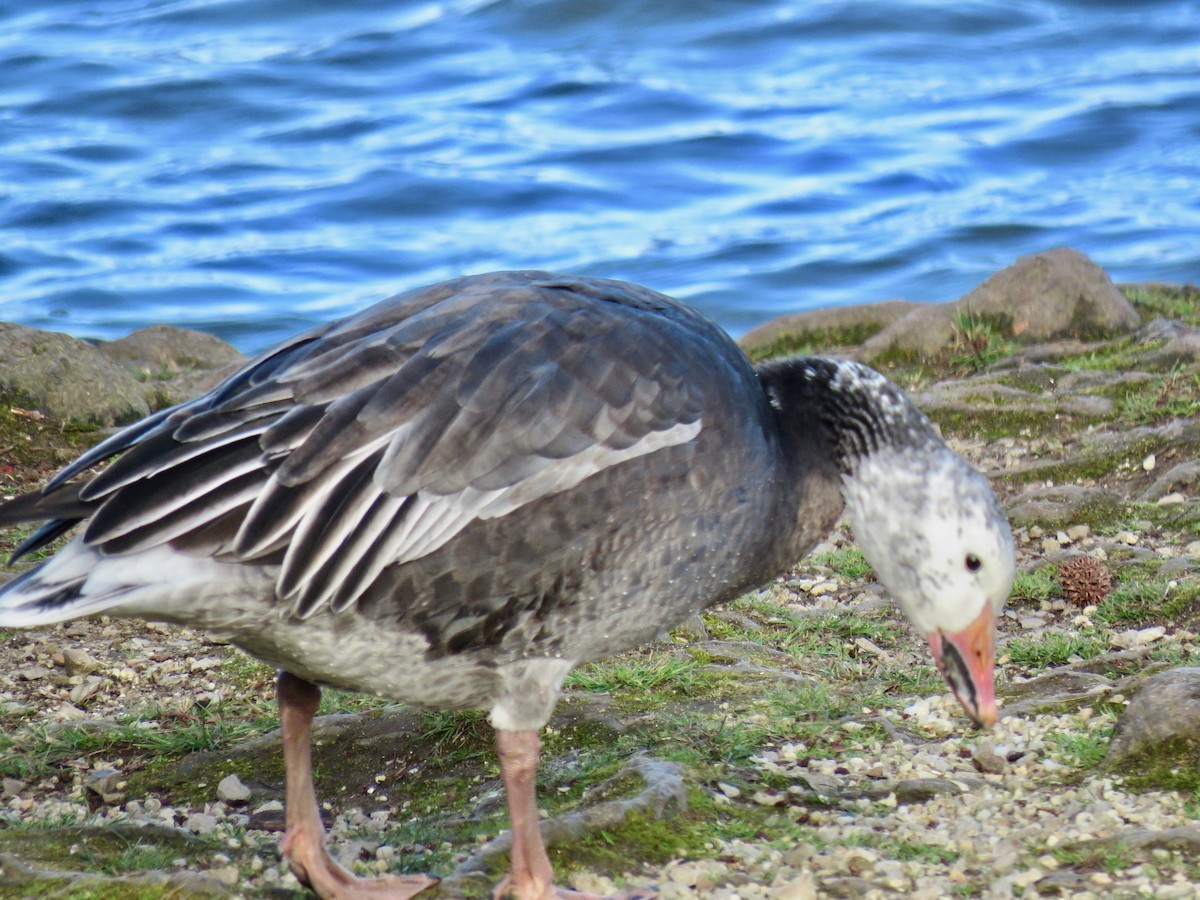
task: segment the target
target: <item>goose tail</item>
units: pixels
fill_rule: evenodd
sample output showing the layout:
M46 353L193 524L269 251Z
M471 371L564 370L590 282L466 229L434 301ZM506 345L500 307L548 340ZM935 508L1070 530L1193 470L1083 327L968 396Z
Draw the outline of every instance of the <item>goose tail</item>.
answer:
M59 554L0 586L0 627L25 627L52 624L104 611L122 602L122 590L86 592L84 588L90 572L101 555L95 550L77 542L66 547Z

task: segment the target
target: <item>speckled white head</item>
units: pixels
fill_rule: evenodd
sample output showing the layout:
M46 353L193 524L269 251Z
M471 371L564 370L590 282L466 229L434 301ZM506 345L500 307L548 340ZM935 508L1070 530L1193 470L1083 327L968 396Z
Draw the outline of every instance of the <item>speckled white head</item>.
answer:
M843 477L843 491L854 532L864 554L903 612L923 632L960 632L978 618L987 605L998 615L1011 591L1014 575L1014 549L1011 531L985 478L942 444L917 449L885 447L861 459L854 470Z
M996 619L1011 591L1014 575L1014 548L1011 530L986 479L943 443L929 422L902 392L880 374L856 363L837 362L829 383L835 409L844 495L851 522L862 551L906 616L926 635L937 666L969 715L978 723L990 726L996 718L993 676Z

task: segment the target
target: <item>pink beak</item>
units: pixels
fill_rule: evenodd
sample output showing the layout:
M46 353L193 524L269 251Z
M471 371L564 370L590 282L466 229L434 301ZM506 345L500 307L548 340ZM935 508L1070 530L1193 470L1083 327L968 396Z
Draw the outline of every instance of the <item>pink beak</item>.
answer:
M994 725L998 716L995 700L994 673L996 622L993 607L989 602L978 617L964 629L955 633L937 631L928 633L927 637L935 663L967 714L976 724L986 728Z

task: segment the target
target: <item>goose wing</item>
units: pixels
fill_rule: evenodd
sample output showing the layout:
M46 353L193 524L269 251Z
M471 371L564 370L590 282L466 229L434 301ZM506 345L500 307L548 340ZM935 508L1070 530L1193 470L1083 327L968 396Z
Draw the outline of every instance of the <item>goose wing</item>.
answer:
M41 503L67 491L75 502L56 502L88 521L82 539L110 556L167 544L229 560L278 566L276 596L297 615L351 606L384 568L431 554L474 520L501 516L540 498L569 489L599 470L696 437L702 426L704 370L737 349L714 325L667 298L631 284L522 272L465 278L395 297L350 318L298 337L256 359L208 394L129 427L82 456L47 485ZM115 455L112 465L87 481L69 481L91 465ZM69 516L42 528L57 535Z

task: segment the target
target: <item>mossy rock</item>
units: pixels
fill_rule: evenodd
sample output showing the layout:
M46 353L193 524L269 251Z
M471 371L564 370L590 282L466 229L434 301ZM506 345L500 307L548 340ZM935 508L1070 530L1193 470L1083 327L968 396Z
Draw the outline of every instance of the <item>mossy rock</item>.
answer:
M150 410L142 387L135 378L90 344L61 333L42 331L11 323L0 323L0 402L13 407L35 410L73 426L109 426L126 423L145 416Z
M929 305L900 300L886 302L815 310L777 317L747 332L738 343L751 359L756 361L790 355L807 355L838 348L855 347L894 322L914 311Z
M911 358L943 363L955 354L958 345L975 337L965 332L976 330L992 339L997 338L1027 344L1067 338L1083 340L1109 337L1131 331L1141 323L1138 313L1112 283L1105 272L1083 254L1065 247L1025 257L995 274L954 303L916 310L867 340L861 348L862 358L869 362Z
M1125 501L1117 492L1101 488L1091 488L1067 484L1038 489L1023 494L1013 500L1008 509L1009 521L1017 527L1037 525L1049 529L1064 528L1071 525L1084 524L1095 527L1107 524L1120 518L1125 512Z
M1125 775L1126 784L1139 789L1157 789L1194 790L1200 787L1200 668L1182 667L1159 673L1147 679L1118 721L1106 758L1106 764L1110 770Z

